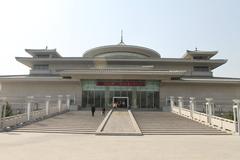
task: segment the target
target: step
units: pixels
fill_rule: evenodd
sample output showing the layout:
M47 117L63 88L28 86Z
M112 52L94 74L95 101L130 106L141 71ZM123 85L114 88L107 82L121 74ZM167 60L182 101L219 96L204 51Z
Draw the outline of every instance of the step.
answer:
M156 135L230 135L230 134L203 124L194 121L169 112L134 112L134 117L135 117L140 128L143 134Z
M24 132L39 133L52 133L67 134L93 134L96 132L94 131L71 131L73 132L67 131L37 131L33 130L29 131L16 131L18 130L14 131L15 132Z

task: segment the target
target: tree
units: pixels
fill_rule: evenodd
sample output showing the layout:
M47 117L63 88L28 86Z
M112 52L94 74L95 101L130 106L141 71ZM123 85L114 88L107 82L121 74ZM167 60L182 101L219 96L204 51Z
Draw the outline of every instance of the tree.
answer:
M7 101L6 104L5 103L2 107L2 117L4 117L4 116L5 115L5 117L11 116L13 115L12 108L11 110L11 106ZM4 111L6 113L4 114Z

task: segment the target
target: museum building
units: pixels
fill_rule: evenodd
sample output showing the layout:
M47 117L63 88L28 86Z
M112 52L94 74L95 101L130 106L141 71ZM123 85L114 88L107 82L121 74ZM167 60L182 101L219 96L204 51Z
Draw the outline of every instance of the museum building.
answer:
M97 107L111 107L113 102L119 103L119 107L136 109L139 108L158 109L164 111L169 110L169 97L174 96L191 97L189 96L202 97L225 98L227 97L236 98L240 97L240 79L236 78L216 77L213 76L213 70L227 62L227 59L216 59L212 58L219 52L215 51L187 50L185 54L180 58L164 58L157 52L152 49L140 46L128 45L121 41L119 44L96 47L85 52L82 57L63 57L58 53L56 49L26 49L25 51L33 57L16 57L17 61L29 67L30 71L29 75L0 76L0 96L43 96L72 95L75 104L82 108L89 107L93 105Z

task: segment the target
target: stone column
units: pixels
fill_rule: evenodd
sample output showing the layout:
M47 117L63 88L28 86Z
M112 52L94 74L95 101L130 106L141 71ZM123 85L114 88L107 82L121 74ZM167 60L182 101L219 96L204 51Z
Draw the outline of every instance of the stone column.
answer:
M236 133L237 131L240 136L240 99L235 99L233 100L234 104L233 106L234 120L234 124L237 124L235 130Z
M132 106L133 108L137 108L137 95L136 90L133 90L132 93ZM130 98L129 101L131 101Z
M80 105L80 107L84 107L82 106L83 104L82 100L83 102L82 96L83 98L83 91L82 82L80 79L80 90L79 97L80 95L79 100L79 104L76 104L76 100L74 96L74 105ZM75 91L75 96L78 95ZM80 108L79 107L79 109L80 109Z
M58 95L58 106L59 112L61 112L62 102L62 98L63 96L62 95Z
M30 121L31 117L31 105L33 101L34 97L32 96L28 96L30 97L27 97L28 102L27 103L27 120Z
M183 97L178 97L178 101L179 113L181 116L181 112L183 105Z
M206 102L207 100L206 105L206 113L208 117L208 123L211 124L212 112L213 107L214 103L213 102L213 98L206 98Z
M70 110L70 95L66 95L67 100L66 101L67 109Z
M109 106L110 91L108 90L105 91L105 107L111 107L112 103L110 104L110 106ZM112 102L112 101L111 102Z
M49 102L51 98L51 96L46 96L46 115L49 115Z
M175 106L174 101L174 96L170 96L170 105L171 111L173 111L173 107L175 107L174 104Z

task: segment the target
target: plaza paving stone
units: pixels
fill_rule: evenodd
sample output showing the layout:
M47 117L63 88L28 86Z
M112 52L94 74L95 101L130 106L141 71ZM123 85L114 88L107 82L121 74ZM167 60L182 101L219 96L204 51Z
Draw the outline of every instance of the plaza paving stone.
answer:
M159 160L236 160L240 159L240 154L239 150L240 146L240 136L229 136L221 135L223 136L189 135L165 135L125 136L101 136L78 134L33 133L15 132L7 132L3 133L0 133L0 151L1 159L14 160L81 160L79 159L88 160Z

